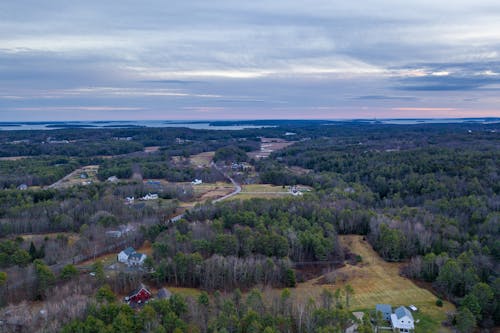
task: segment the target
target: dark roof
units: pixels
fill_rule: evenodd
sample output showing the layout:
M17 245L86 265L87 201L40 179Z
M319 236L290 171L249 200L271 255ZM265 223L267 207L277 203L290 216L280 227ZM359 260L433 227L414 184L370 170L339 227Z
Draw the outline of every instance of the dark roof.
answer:
M376 304L376 311L379 311L385 314L386 313L392 313L392 309L391 305L387 304Z
M145 289L143 290L147 291L150 295L151 293L147 287L143 284L141 283L138 288L134 290L130 293L129 293L128 297L132 297L136 295L142 290Z
M130 247L127 248L122 251L123 252L127 255L129 256L134 253L136 252L134 248Z
M406 307L402 306L401 306L395 310L395 315L396 315L398 319L400 319L405 316L407 316L413 320L413 317L411 313Z
M160 299L168 299L170 298L172 294L169 290L165 288L161 288L158 292L157 297Z
M129 255L129 259L135 259L139 260L141 259L143 255L142 253L135 252Z

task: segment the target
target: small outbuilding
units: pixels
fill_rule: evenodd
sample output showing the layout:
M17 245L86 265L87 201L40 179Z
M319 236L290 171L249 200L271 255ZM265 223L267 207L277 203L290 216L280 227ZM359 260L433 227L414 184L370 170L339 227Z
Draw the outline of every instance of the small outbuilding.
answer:
M157 297L159 299L171 299L169 298L173 295L172 294L169 290L165 288L161 288L158 292Z

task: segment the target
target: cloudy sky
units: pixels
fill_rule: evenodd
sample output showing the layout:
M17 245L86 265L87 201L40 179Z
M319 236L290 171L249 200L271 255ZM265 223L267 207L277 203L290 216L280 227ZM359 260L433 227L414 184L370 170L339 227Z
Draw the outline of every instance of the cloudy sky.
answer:
M350 118L467 117L500 116L500 1L496 0L323 1L267 0L241 1L190 1L107 1L97 0L75 1L20 1L0 1L0 121L135 119L213 119L316 118L327 119Z

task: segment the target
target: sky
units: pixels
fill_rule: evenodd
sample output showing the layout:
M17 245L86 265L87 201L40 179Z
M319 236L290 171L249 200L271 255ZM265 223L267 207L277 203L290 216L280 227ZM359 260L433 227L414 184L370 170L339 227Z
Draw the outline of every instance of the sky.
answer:
M422 118L500 117L500 0L488 0L324 1L267 0L239 1L197 0L171 1L89 0L83 1L0 1L0 121L108 120L283 119Z

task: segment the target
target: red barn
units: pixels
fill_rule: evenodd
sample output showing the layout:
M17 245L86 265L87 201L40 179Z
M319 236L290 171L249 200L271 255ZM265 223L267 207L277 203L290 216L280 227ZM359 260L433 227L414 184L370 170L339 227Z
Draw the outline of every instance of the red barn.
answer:
M141 283L139 287L133 291L126 297L125 296L125 301L129 302L130 303L143 303L148 300L152 297L152 293L149 291L145 285Z

